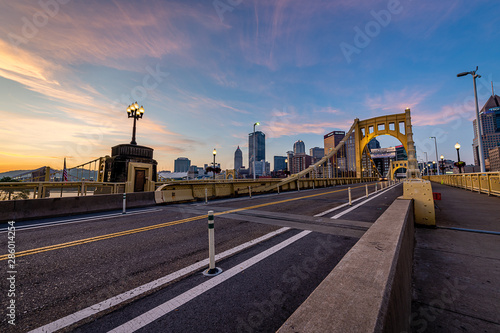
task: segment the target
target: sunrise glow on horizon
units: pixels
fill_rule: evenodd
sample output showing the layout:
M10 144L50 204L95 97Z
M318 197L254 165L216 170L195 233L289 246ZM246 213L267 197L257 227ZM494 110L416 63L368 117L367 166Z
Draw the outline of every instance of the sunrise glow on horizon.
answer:
M355 118L364 119L402 112L411 107L414 138L419 161L427 151L430 160L435 157L433 136L437 138L439 155L456 160L455 143L461 143L460 155L467 164L473 163L472 146L475 113L473 85L471 76L457 78L456 74L479 67L478 94L480 109L492 93L492 86L500 92L499 72L500 3L495 1L461 1L447 2L399 0L279 1L84 1L53 0L31 1L6 1L2 4L0 34L0 74L1 114L0 138L4 144L0 150L0 172L49 166L61 170L65 157L69 168L109 154L112 146L131 142L132 121L127 118L127 106L136 101L145 108L144 117L137 122L137 144L154 148L159 170L172 170L175 158L187 156L198 167L211 162L214 146L223 170L232 168L235 149L239 146L243 152L243 164L248 167L248 136L255 121L266 135L266 160L273 164L273 155L285 156L297 140L305 141L306 149L323 146L323 135L334 130L347 131ZM396 145L400 143L382 138L382 145Z

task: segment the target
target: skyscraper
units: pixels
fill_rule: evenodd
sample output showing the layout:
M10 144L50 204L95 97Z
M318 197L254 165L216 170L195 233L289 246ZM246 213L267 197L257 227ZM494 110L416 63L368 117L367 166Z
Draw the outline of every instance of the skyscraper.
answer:
M310 154L309 154L312 158L313 159L313 163L315 163L324 157L324 148L314 147L315 148L310 148Z
M256 157L256 161L260 161L264 160L265 162L265 135L264 133L260 131L256 131L255 134L255 141L256 145L255 149ZM251 171L250 173L252 174L254 157L253 155L254 153L254 143L253 132L249 134L249 167Z
M288 157L282 156L274 156L274 170L275 172L285 170L287 169L287 163L285 162L287 158Z
M180 157L175 160L174 161L174 172L188 172L190 165L191 161L187 158L183 157Z
M242 151L241 150L238 146L234 154L234 168L235 170L239 170L243 165Z
M489 159L489 150L498 146L500 146L500 96L492 94L488 100L480 111L480 116L483 133L482 137L483 147L483 155L485 159ZM473 122L474 135L473 144L474 161L475 165L480 165L479 160L478 141L478 137L476 129L476 118Z
M369 150L381 148L379 141L375 138L373 138L368 144L368 146L367 144Z
M340 142L345 136L345 132L343 131L333 131L324 135L324 154L326 155L337 146ZM343 158L341 157L346 155L341 153L343 152L341 151L340 151L330 159L331 166L334 168L333 170L337 169L339 166L338 159ZM344 166L347 163L343 163Z
M293 147L294 153L294 155L301 154L305 154L305 145L303 141L301 140L299 140L295 142Z
M293 151L287 151L287 161L288 159L287 166L287 170L290 171L291 171L291 167L292 159L294 155Z

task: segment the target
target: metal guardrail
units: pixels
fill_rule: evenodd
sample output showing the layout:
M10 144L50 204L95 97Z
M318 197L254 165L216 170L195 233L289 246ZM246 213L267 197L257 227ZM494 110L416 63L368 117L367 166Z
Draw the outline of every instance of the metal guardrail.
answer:
M442 175L424 176L423 179L425 179L447 185L465 189L470 191L492 195L500 196L500 172L487 172L485 173L468 173L464 174Z
M77 196L124 193L125 189L125 183L114 183L92 182L84 182L0 182L0 200L31 199Z
M353 184L369 181L375 181L379 178L366 178L362 179L351 177L341 178L301 178L286 184L281 184L283 178L240 179L234 180L219 179L211 180L181 180L156 182L154 189L166 192L164 202L187 200L202 199L206 196L211 198L216 197L247 195L269 192L308 189L338 185ZM84 181L76 182L0 182L0 200L36 199L45 198L72 197L105 194L125 193L126 182L116 183Z

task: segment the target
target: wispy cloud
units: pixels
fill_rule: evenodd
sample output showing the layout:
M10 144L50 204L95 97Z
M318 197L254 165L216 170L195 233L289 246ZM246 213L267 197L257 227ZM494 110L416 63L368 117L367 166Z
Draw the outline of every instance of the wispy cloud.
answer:
M262 125L262 129L268 138L277 138L283 136L302 134L313 134L322 135L334 129L346 130L349 129L352 124L352 120L346 119L340 119L336 121L326 121L321 120L311 121L311 117L307 114L301 114L293 107L287 107L286 109L280 110L274 109L270 114L272 118Z
M383 94L367 95L365 99L365 104L368 109L394 113L402 113L407 107L412 108L416 107L428 97L435 92L430 90L425 91L413 90L406 88L398 91L384 91Z

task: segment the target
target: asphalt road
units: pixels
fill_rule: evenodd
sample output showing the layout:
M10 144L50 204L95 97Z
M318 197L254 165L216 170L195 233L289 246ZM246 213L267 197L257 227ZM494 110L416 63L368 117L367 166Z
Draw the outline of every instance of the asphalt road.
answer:
M125 215L113 212L58 219L49 219L16 223L16 326L9 325L4 314L0 319L0 331L27 332L69 316L80 320L65 319L65 331L76 330L82 332L106 331L122 326L127 331L137 323L137 317L155 308L172 300L182 299L181 305L138 330L146 332L202 331L207 332L266 332L275 331L307 297L367 229L402 192L402 185L386 191L371 194L367 203L336 219L330 218L349 208L345 207L319 217L313 216L347 203L347 185L323 189L214 201L206 205L202 203L162 206L130 211ZM217 263L224 272L215 278L201 275L208 252L207 229L207 210L215 210L216 252L221 253L262 236L278 230L276 235L244 249L238 249ZM128 298L121 295L197 263L201 266L180 273L166 283L156 285ZM114 297L119 299L111 306L94 306L94 313L80 317L73 314ZM0 259L7 267L7 232L1 231L0 238ZM365 196L365 184L352 185L352 200ZM1 278L2 295L9 290L9 281L5 278ZM8 300L2 296L1 308L6 310ZM213 284L220 279L226 279L205 290L204 284ZM197 291L199 295L190 299L185 297ZM274 252L268 252L279 244L282 248ZM370 193L374 191L374 184L369 184ZM257 260L266 250L268 255Z

